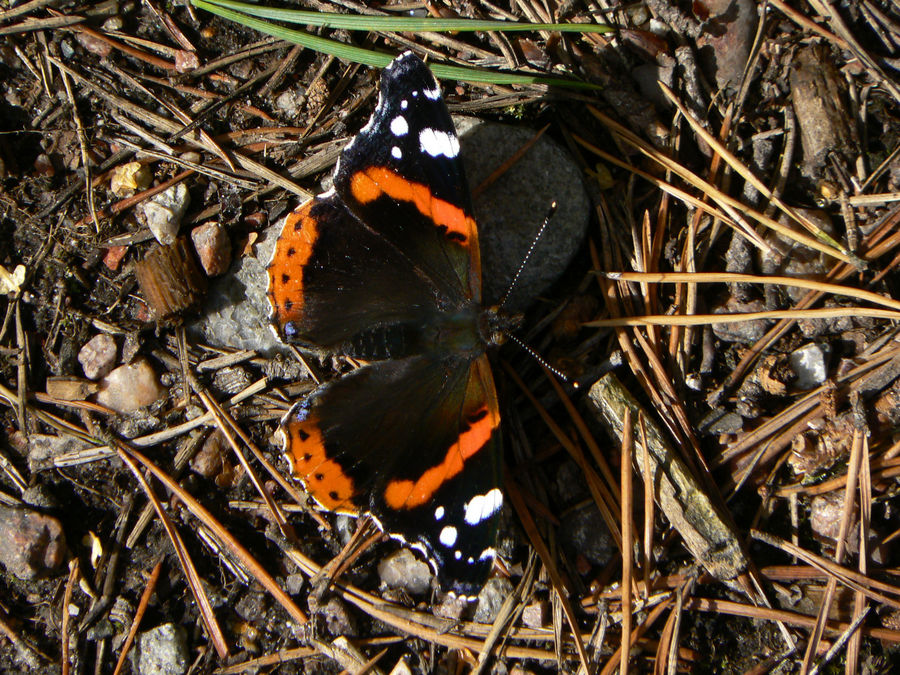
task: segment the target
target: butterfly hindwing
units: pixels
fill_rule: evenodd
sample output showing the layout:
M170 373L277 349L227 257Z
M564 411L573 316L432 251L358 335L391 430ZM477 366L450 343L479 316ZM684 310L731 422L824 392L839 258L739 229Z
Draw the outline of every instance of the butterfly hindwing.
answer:
M497 515L502 502L497 451L499 416L490 370L485 357L471 362L452 355L437 363L431 356L416 356L369 364L322 386L291 410L282 423L288 441L286 451L295 476L302 480L310 494L326 509L351 513L369 512L390 535L422 550L437 566L453 590L465 594L475 594L494 560L493 542Z

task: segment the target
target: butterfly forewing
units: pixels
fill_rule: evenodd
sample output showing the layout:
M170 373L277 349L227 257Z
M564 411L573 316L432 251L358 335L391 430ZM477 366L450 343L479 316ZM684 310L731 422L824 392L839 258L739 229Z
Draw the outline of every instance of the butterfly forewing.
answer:
M382 73L379 101L370 121L342 153L335 177L335 189L348 206L367 225L380 233L406 253L429 275L445 296L453 300L465 295L478 303L481 294L480 259L476 224L472 216L471 199L459 155L459 142L438 85L427 66L411 52L394 60Z

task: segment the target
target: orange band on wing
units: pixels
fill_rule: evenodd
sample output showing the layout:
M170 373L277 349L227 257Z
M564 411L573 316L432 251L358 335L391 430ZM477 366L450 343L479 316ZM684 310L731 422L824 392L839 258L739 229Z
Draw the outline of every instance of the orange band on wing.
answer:
M463 469L465 460L479 452L489 441L494 430L499 424L499 415L486 407L479 411L480 418L460 434L458 441L448 449L442 462L426 471L416 480L397 480L389 482L384 492L385 503L392 509L397 510L416 508L429 502L440 487L448 480L459 474Z
M385 195L396 200L411 203L439 227L446 228L449 238L459 242L463 246L468 247L476 229L475 221L459 207L451 203L433 196L427 186L410 181L384 167L371 167L352 175L350 188L354 198L363 204L367 204Z
M358 510L352 499L356 493L353 479L346 474L338 462L329 458L318 425L313 418L302 421L292 419L282 427L287 440L285 452L295 477L303 481L309 494L323 507L329 510L355 514Z
M281 326L288 321L297 321L302 317L303 303L303 269L311 256L315 242L318 237L318 222L309 214L316 200L310 200L288 215L276 244L274 255L268 267L269 283L268 293L274 312L274 321Z

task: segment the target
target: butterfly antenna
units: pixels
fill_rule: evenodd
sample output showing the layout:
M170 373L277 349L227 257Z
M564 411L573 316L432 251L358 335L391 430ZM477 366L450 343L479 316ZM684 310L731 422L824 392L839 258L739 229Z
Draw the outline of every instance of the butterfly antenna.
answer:
M554 374L557 378L563 382L568 383L569 379L559 370L551 365L539 354L534 349L514 335L510 334L506 334L506 337L520 347L542 366Z
M517 285L522 273L533 254L539 241L543 235L549 223L557 208L558 203L554 200L551 204L546 214L541 226L531 242L530 246L512 280L501 299L498 305L499 309L503 307L507 301L510 295ZM526 350L531 351L527 346Z

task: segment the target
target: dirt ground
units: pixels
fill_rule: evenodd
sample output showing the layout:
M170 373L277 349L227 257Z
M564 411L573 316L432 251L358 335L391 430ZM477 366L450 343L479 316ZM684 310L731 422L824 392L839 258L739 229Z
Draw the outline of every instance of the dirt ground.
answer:
M283 41L181 2L1 0L0 19L0 673L218 672L613 673L627 640L629 672L762 673L810 672L889 673L900 667L897 477L900 473L900 235L899 8L888 0L641 3L301 2L301 9L356 14L611 24L615 32L372 32L293 26L391 56L411 48L430 62L537 77L530 85L440 79L450 111L546 137L578 178L563 181L584 198L585 235L577 227L527 263L553 280L527 291L520 337L538 356L509 343L490 353L502 417L505 506L496 547L501 556L477 603L465 604L443 595L428 566L368 522L317 510L290 474L276 438L280 418L316 385L360 365L343 357L297 351L274 343L266 323L265 266L281 219L297 204L327 188L338 155L376 107L379 71ZM534 168L510 178L529 158L527 146L497 169L495 190L508 200L477 202L485 221L506 208L527 222L525 247L543 213L519 215L508 196L547 190L550 179Z

